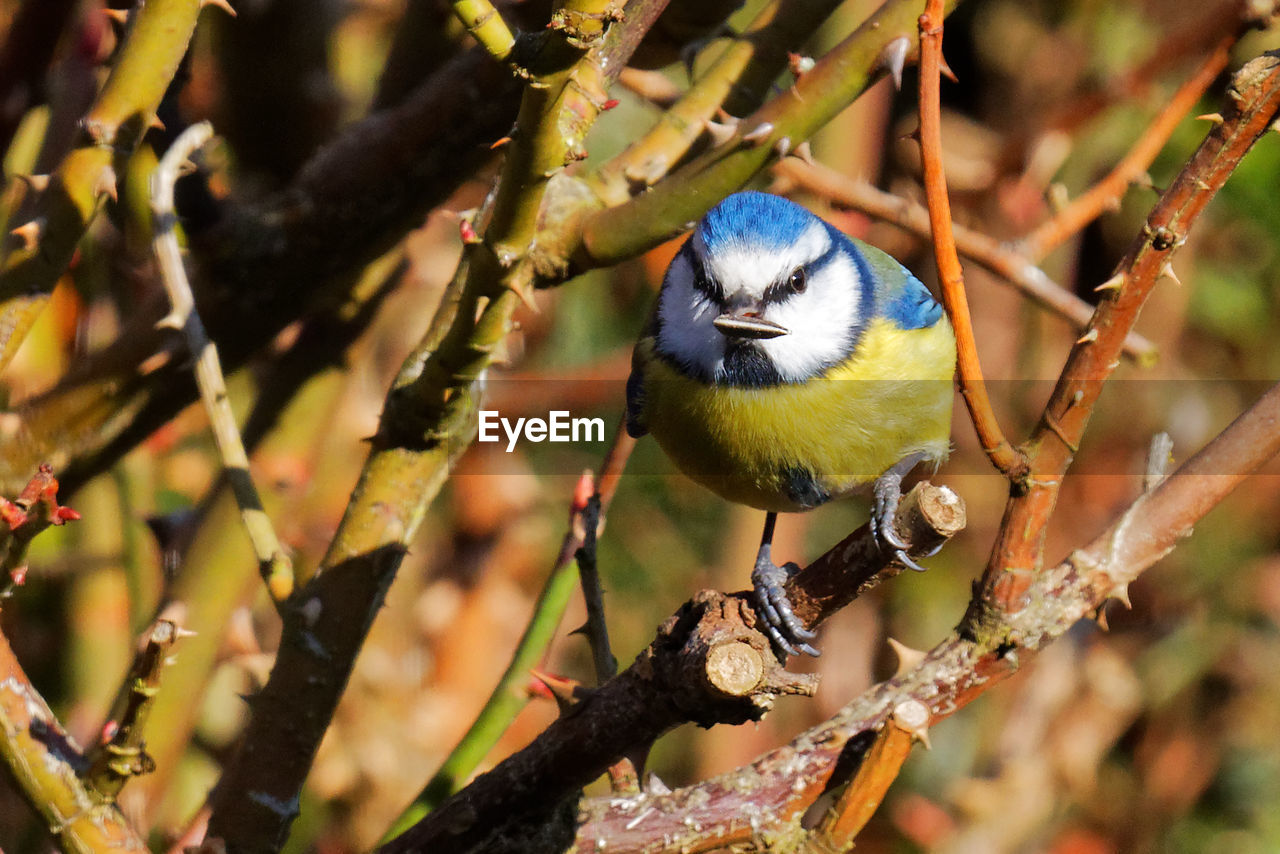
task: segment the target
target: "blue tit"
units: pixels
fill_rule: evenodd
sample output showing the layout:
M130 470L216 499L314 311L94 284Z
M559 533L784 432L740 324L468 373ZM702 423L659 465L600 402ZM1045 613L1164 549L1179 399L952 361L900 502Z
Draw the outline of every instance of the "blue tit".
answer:
M782 586L797 565L776 566L770 555L776 513L803 511L872 485L872 525L877 543L903 565L918 570L893 527L902 478L919 462L938 464L948 455L956 352L951 324L923 284L887 254L849 236L787 199L754 191L730 195L706 214L669 265L653 313L636 347L627 388L627 430L635 438L650 432L679 469L723 498L767 511L764 532L752 575L756 608L772 641L782 652L818 654L808 642L815 636L794 615Z

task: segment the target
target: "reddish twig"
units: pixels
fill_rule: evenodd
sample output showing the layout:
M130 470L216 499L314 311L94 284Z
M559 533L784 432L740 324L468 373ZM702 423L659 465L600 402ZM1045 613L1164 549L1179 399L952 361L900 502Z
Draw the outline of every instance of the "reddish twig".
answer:
M981 232L953 223L952 229L958 252L1009 283L1042 306L1083 329L1093 315L1094 307L1048 277L1031 258ZM864 181L853 179L819 163L807 163L797 158L786 158L775 167L776 172L793 180L802 187L838 204L890 223L926 239L930 238L930 222L927 209L907 199L882 191ZM1132 331L1125 341L1124 353L1143 364L1154 361L1157 356L1155 345L1142 335Z
M1034 580L1033 608L998 616L998 626L968 620L908 671L869 690L830 719L742 768L667 794L593 798L581 804L576 840L579 851L597 850L601 841L609 852L645 852L649 854L718 850L733 842L743 851L777 850L770 845L801 833L799 820L814 797L831 784L835 765L857 746L856 737L879 729L908 704L920 704L928 710L926 727L950 716L1032 660L1036 654L1082 619L1090 618L1098 607L1187 537L1196 523L1252 471L1280 451L1280 385L1276 386L1209 444L1153 490L1141 496L1098 538ZM760 818L769 815L768 828Z
M1021 249L1028 257L1040 259L1062 244L1109 208L1117 204L1128 186L1143 176L1182 119L1227 65L1231 46L1239 39L1235 33L1222 38L1192 76L1180 87L1126 155L1120 160L1108 175L1048 220L1037 227L1021 241Z
M1011 497L983 580L982 606L1002 613L1015 613L1027 605L1026 595L1033 576L1040 565L1045 527L1056 503L1061 479L1072 461L1103 385L1118 364L1118 353L1141 308L1159 278L1173 275L1169 257L1186 239L1189 229L1253 144L1270 128L1280 110L1280 53L1272 52L1250 62L1233 79L1223 121L1215 126L1148 216L1143 229L1118 267L1117 274L1098 288L1104 295L1095 316L1071 352L1037 429L1027 444L1032 469L1022 489Z
M929 720L929 708L917 701L908 701L895 710L881 730L859 766L857 772L830 812L814 830L802 850L806 853L850 851L858 834L875 813L914 745Z
M1026 460L1006 439L997 421L986 390L964 288L963 275L956 251L941 151L940 83L944 10L943 0L930 0L919 19L920 47L920 79L919 102L921 151L931 230L944 304L956 333L959 387L984 451L996 469L1014 479L1026 470Z
M666 730L691 720L705 726L759 720L778 694L810 694L816 686L815 678L782 670L766 638L757 630L749 593L721 594L704 590L663 625L656 640L626 670L600 688L587 694L531 745L500 763L380 850L385 854L413 851L540 850L531 845L504 850L500 845L551 819L566 797L602 774L615 758L641 752ZM880 551L866 524L786 583L797 616L811 629L866 589L903 570ZM900 506L896 530L917 554L927 553L964 526L963 506L950 490L922 483L911 491ZM742 827L720 840L724 845L741 838ZM821 784L806 789L809 804L821 791Z

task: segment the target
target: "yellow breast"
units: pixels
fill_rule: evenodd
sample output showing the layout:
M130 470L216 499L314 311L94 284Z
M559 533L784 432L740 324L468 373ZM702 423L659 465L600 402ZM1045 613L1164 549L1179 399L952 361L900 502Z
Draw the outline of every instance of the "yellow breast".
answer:
M689 378L656 357L647 362L644 383L644 421L659 444L683 472L725 498L764 510L787 511L806 509L791 497L788 472L807 471L833 498L867 484L907 455L921 453L927 461L940 462L948 455L955 348L953 333L945 318L930 328L905 330L882 318L867 327L853 356L818 380L765 388L714 387Z

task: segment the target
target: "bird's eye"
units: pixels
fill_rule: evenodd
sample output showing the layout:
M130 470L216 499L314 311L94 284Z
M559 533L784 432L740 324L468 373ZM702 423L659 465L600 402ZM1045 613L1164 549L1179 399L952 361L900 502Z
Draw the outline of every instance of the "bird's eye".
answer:
M791 273L787 283L788 289L795 293L803 293L807 287L806 274L803 267L798 267Z

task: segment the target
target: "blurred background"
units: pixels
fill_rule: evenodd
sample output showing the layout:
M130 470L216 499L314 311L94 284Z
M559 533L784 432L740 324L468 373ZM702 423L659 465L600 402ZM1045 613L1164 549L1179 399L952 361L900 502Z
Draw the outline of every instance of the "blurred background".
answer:
M1083 623L1021 673L933 730L931 751L915 752L858 846L868 852L1271 852L1280 844L1280 467L1271 464L1212 513L1190 539L1133 585L1133 609L1107 608L1108 631ZM606 442L473 446L435 504L388 597L315 764L289 850L357 851L373 846L462 736L505 668L562 541L574 486L583 469L596 468L620 419L629 354L676 243L537 295L537 311L522 312L503 367L490 373L486 407L516 418L559 409L606 420ZM162 602L175 601L199 636L181 642L147 731L158 771L129 784L120 803L164 847L193 820L246 718L245 696L267 677L279 628L233 505L208 499L220 470L203 410L193 405L64 500L85 518L35 541L27 583L3 607L1 626L37 686L81 745L96 741L140 635ZM968 0L947 20L945 52L960 84L944 84L944 142L956 220L1000 240L1014 240L1050 215L1054 197L1077 195L1108 172L1241 12L1236 2L1153 0ZM1148 442L1160 430L1172 435L1175 461L1185 460L1280 376L1280 134L1269 134L1246 159L1174 259L1180 283L1161 281L1136 326L1159 350L1152 364L1123 363L1100 404L1052 525L1045 560L1055 562L1102 530L1139 492ZM205 11L178 88L166 103L175 127L208 117L225 141L211 158L213 195L251 200L284 186L326 139L370 110L398 84L383 72L395 50L415 49L424 68L463 37L444 0L233 0L238 18ZM346 352L327 352L257 446L252 465L272 518L299 566L317 564L341 516L394 373L423 332L461 251L458 213L480 204L494 174L495 158L405 238L401 269ZM823 675L816 699L783 698L760 725L673 731L656 746L649 765L672 788L741 765L832 713L895 666L885 638L928 649L958 623L998 525L1007 487L987 466L957 399L953 458L931 479L950 485L967 501L969 526L918 574L904 574L848 608L822 629L822 659L792 662ZM651 440L641 440L618 491L598 550L610 636L623 667L652 639L657 625L700 588L745 588L762 514L727 504L674 473ZM119 335L143 288L146 246L132 229L126 194L99 219L19 356L0 378L2 402L14 411ZM1077 331L970 263L965 266L980 350L1004 430L1016 440L1033 427ZM921 199L914 142L915 78L910 67L901 93L883 80L812 140L817 161L907 198ZM43 82L47 102L21 114L4 160L6 213L58 123L82 110L117 36L100 2L78 2ZM1141 187L1043 262L1045 273L1086 299L1111 273L1157 197L1210 127L1192 116L1222 110L1226 73L1177 129ZM660 109L637 89L688 85L678 50L657 47L592 133L585 170L616 153L650 126ZM770 176L758 185L788 192L846 230L890 251L932 286L932 251L917 238ZM806 564L866 519L866 502L856 498L780 520L776 552ZM8 782L0 779L0 848L13 853L48 849L46 833ZM542 670L592 682L576 596ZM486 760L486 767L530 741L557 713L531 676L528 705ZM242 418L262 393L293 326L228 381ZM857 26L876 4L850 0L805 52L817 56ZM1227 72L1280 41L1272 29L1242 38ZM694 75L718 48L711 37L684 51ZM369 294L396 268L391 255L365 271ZM20 3L0 0L0 41ZM750 0L729 21L740 28L764 4Z

